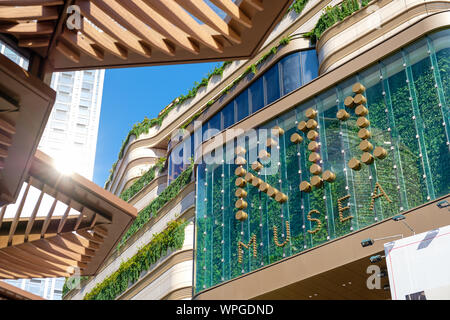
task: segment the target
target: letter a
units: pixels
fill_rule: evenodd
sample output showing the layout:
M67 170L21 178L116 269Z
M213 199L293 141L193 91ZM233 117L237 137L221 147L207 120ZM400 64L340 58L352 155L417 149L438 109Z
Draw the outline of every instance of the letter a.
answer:
M388 202L392 203L392 201L389 197L385 192L379 183L377 182L374 189L370 206L370 208L371 212L374 208L375 203L375 199L384 196ZM379 191L380 193L377 192Z

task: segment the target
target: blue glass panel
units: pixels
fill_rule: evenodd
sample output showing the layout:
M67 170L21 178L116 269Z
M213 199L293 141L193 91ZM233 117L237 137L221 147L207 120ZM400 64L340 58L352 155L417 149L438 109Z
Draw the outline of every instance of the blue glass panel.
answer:
M249 90L244 90L236 99L236 105L237 121L239 121L248 116L249 114L248 92L248 91Z
M309 50L305 51L302 51L301 54L302 79L303 85L307 84L308 83L312 80L318 77L318 60L317 55L315 50Z
M231 101L222 111L222 113L224 128L225 129L231 126L235 123L235 105L234 101Z
M276 64L264 74L264 82L266 94L266 105L271 103L280 98L280 88L279 73L279 69L278 64Z
M263 78L261 77L253 83L250 87L251 111L253 113L260 109L265 106L264 105L264 95L263 82Z
M282 74L283 84L283 95L285 95L296 89L302 85L300 74L300 53L294 53L284 58L280 61L280 65Z

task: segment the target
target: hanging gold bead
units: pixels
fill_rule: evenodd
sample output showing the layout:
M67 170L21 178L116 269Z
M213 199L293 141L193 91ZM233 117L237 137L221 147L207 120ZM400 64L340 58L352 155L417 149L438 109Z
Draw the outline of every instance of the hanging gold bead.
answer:
M302 142L303 140L302 136L301 136L297 133L295 133L291 135L290 140L293 143L298 144Z
M267 195L270 197L274 198L279 192L280 191L275 188L271 186L270 186L267 191Z
M254 187L259 187L259 185L264 181L259 178L255 177L251 180L253 181L251 182Z
M240 155L244 155L246 153L246 149L245 148L241 146L237 146L235 150L235 154L239 156Z
M371 137L371 133L367 129L363 128L361 129L360 129L358 133L358 137L361 139L369 139Z
M348 162L348 166L353 170L357 171L361 170L361 163L358 159L354 158L353 158Z
M247 163L246 159L240 156L238 156L235 161L235 164L238 165L245 165Z
M323 173L322 177L324 181L330 182L330 183L335 181L336 177L336 174L329 170L327 170Z
M305 116L310 119L312 119L316 118L317 115L317 111L312 108L310 108L305 111Z
M366 116L369 112L367 108L363 105L358 105L360 106L357 106L355 110L355 114L359 116Z
M311 179L311 185L315 187L321 187L323 185L323 181L321 177L319 176L313 176Z
M382 160L382 159L386 158L387 154L387 152L384 148L380 147L376 147L374 151L374 156L378 159Z
M239 176L240 177L244 176L247 172L243 167L237 167L235 170L235 175Z
M308 161L309 160L311 162L319 162L321 159L321 157L319 153L313 152L309 155Z
M264 182L262 182L259 186L259 190L262 192L267 192L270 186L268 183Z
M277 135L280 136L284 135L284 131L281 127L277 126L276 126L271 129L273 130L271 130L273 135Z
M244 221L247 220L248 216L247 213L241 210L240 210L236 213L235 218L240 221Z
M313 119L311 119L307 121L307 128L310 130L316 129L318 125L317 121Z
M288 199L287 195L283 194L285 193L280 192L276 194L275 199L277 202L282 203L286 202Z
M358 82L359 83L355 83L352 87L352 89L353 93L358 94L363 94L361 93L365 92L366 88L362 84Z
M357 105L366 104L367 100L366 97L361 94L357 94L354 98L354 103Z
M368 165L372 164L374 162L374 158L371 153L366 152L362 154L361 160L362 162Z
M245 181L249 183L251 183L251 182L254 177L255 176L251 173L247 173L245 176Z
M307 133L307 138L310 140L315 140L317 139L319 135L315 130L312 130Z
M259 158L262 160L266 160L270 158L270 153L265 150L261 150L259 153Z
M309 151L314 152L318 151L320 146L319 145L316 141L311 141L308 145L308 149Z
M298 125L297 126L297 127L300 131L305 132L308 130L307 125L308 124L304 121L300 121Z
M238 187L244 187L246 186L246 182L243 178L239 177L241 178L237 178L235 182L235 185Z
M356 123L358 127L362 128L366 128L370 125L370 121L366 118L364 117L360 117L358 118Z
M311 187L310 183L306 181L302 181L300 184L299 189L300 187L300 191L305 192L309 192L311 191Z
M253 162L251 166L254 171L260 171L263 167L263 165L257 161Z
M272 138L268 138L266 142L266 146L272 148L272 147L276 147L278 145L277 141Z
M245 200L241 199L238 199L235 203L235 207L238 209L246 209L248 205L248 204Z
M346 97L344 101L344 105L349 108L353 108L355 104L354 99L352 96L347 96L349 97Z
M320 175L318 174L322 173L322 167L316 164L312 164L310 168L310 173L314 175Z
M361 151L367 152L373 150L373 146L368 140L364 140L360 143L359 147Z
M240 188L238 188L235 193L235 196L239 198L245 198L247 197L247 193L244 189Z
M344 109L340 109L337 113L337 119L341 121L345 121L349 119L350 118L350 114L345 110Z

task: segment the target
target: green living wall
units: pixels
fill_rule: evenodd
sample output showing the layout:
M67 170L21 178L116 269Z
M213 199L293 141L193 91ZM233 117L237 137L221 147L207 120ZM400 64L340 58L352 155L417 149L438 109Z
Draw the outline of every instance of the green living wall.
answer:
M308 101L301 103L288 112L261 126L254 137L249 133L230 146L215 150L216 164L200 164L197 169L196 242L195 265L195 292L200 291L370 225L448 194L450 189L449 103L450 95L450 30L444 30L426 36ZM388 152L384 159L377 159L370 165L362 164L361 170L352 170L347 163L353 158L361 159L358 119L354 109L344 106L345 97L354 96L352 86L358 82L364 85L365 106L369 111L365 117L371 122L367 128L371 133L370 141L374 148L381 147ZM279 203L248 183L245 187L248 219L241 221L236 219L236 180L235 169L239 166L228 160L234 160L237 145L246 148L244 169L287 195L287 202ZM308 120L304 112L311 108L317 111L317 128L321 169L336 173L335 182L326 182L320 187L312 187L311 192L302 192L299 188L300 182L311 181L309 140L306 134L297 128L299 122ZM266 150L272 154L270 165L276 168L273 172L259 175L251 166L259 150L266 147L266 133L276 126L285 130L283 135L273 137L277 145ZM337 112L343 108L350 114L346 121L337 120ZM297 144L290 141L294 132L302 136L304 142ZM240 241L250 248L243 248L240 262L238 246ZM274 226L278 229L277 239L279 246L274 241ZM253 249L252 239L256 239L256 250ZM372 194L381 196L372 200Z

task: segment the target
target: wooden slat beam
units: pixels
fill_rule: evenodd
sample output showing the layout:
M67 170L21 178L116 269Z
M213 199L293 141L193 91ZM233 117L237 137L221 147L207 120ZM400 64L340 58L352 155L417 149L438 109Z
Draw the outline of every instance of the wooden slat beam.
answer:
M40 270L46 272L46 271L53 272L59 272L70 273L68 269L70 268L73 269L73 267L69 265L65 265L57 263L47 261L28 253L28 252L21 250L18 246L16 247L3 249L2 253L3 252L23 263L23 265L32 267L36 267L39 269L31 269L34 270Z
M78 230L83 219L83 217L84 219L86 214L87 216L87 209L84 207L81 211L77 219L76 224L74 228L74 231L77 231Z
M105 32L109 34L109 36L118 40L124 46L145 57L150 58L151 56L151 48L143 42L143 41L127 30L124 29L116 23L102 10L92 2L83 0L84 1L77 1L76 4L80 6L81 12L84 16Z
M16 212L14 219L10 227L10 229L8 239L8 246L12 245L12 240L16 230L18 222L24 206L25 202L27 198L31 183L27 183L26 187L25 188L24 193L21 200Z
M23 21L18 23L10 23L0 24L0 32L9 33L17 35L39 35L52 34L54 30L54 24L50 22Z
M103 237L107 237L108 235L108 231L105 227L98 225L96 226L95 226L93 230L95 234L97 234Z
M0 128L6 132L12 135L16 133L16 131L15 126L10 123L4 119L3 120L0 116Z
M73 32L65 29L61 36L62 38L81 50L81 51L95 59L99 61L103 61L104 57L104 53L102 49L97 48L92 45L95 43L83 35L77 32Z
M91 257L82 255L66 249L60 247L46 240L42 239L35 241L31 244L42 249L48 252L64 258L67 258L75 260L86 263L89 263L92 259Z
M251 6L258 11L264 11L264 7L263 2L262 0L244 0L244 2L249 4Z
M93 257L95 256L95 251L90 249L88 249L80 245L77 245L59 236L54 237L46 238L47 241L62 249L71 251L74 253L76 253L84 256Z
M208 32L191 16L177 3L174 1L146 0L143 1L146 3L156 11L163 15L167 18L175 25L184 30L192 37L202 43L206 46L219 53L223 53L223 44L218 41Z
M106 51L120 58L121 59L126 60L128 56L128 50L121 45L112 38L107 34L99 31L93 26L84 19L82 21L81 32L88 37L98 45Z
M81 230L78 230L77 233L78 234L83 237L93 242L95 242L99 244L101 244L104 242L104 238L97 234L91 234L85 229Z
M9 274L13 276L13 278L18 279L30 278L34 275L26 272L21 272L17 269L13 269L7 264L2 264L0 260L0 272Z
M27 223L24 236L24 242L27 242L31 230L34 224L37 213L40 207L41 202L44 195L44 191L42 190L45 188L42 188L38 199L31 215Z
M60 222L58 226L57 231L58 234L61 233L62 230L67 220L67 218L71 209L70 201L68 206L67 204L67 207L62 217L61 218Z
M250 18L247 14L246 14L231 0L210 0L211 2L226 13L232 18L240 23L244 26L248 28L252 28L252 22Z
M129 0L131 1L121 3L125 8L135 16L137 20L142 20L144 24L145 24L162 34L177 45L194 54L199 54L199 45L190 39L188 34L183 30L175 26L167 19L140 0Z
M94 250L98 250L101 246L97 243L93 242L79 235L72 233L64 233L59 236L70 242L78 246L81 246L88 249Z
M53 6L65 4L63 0L0 0L0 5L9 6L32 6L36 5L49 6Z
M58 19L58 11L56 7L44 6L37 5L33 6L24 6L20 7L4 6L0 5L0 20L40 20L38 21L46 20L54 20Z
M27 243L20 245L20 249L43 259L50 262L77 267L81 269L85 269L87 266L87 264L83 262L79 262L78 260L67 258L60 256L54 254L48 251L42 249L33 245L33 243Z
M57 204L57 194L56 194L53 202L46 217L41 230L40 237L43 238L48 228L49 223L51 218L53 215L55 208Z
M43 272L38 268L30 268L30 265L23 263L17 259L8 255L0 250L0 266L4 267L6 270L10 270L14 272L16 271L25 275L27 275L26 278L30 277L34 278L34 277L38 278L43 277L54 277L55 274L44 270Z
M207 25L219 32L226 37L236 43L241 43L241 38L239 34L222 19L218 16L216 12L202 0L177 0L178 3L188 11L201 20Z
M0 134L0 145L7 146L5 147L10 147L12 144L12 139L9 137L3 134Z
M48 37L23 37L18 40L18 43L19 47L32 48L48 47L50 43L50 38Z
M7 207L7 205L5 205L1 208L0 213L0 229L1 227L3 220Z
M12 274L8 272L1 268L0 269L0 279L15 279L16 277Z
M149 28L149 27L125 8L122 3L112 0L94 0L95 4L121 25L125 27L130 31L133 32L151 45L169 56L174 56L175 52L173 46L168 43L161 34L154 30Z
M58 41L58 42L55 47L57 51L61 53L73 62L78 63L80 62L80 53L77 51L75 51L68 46L64 43L62 41Z

